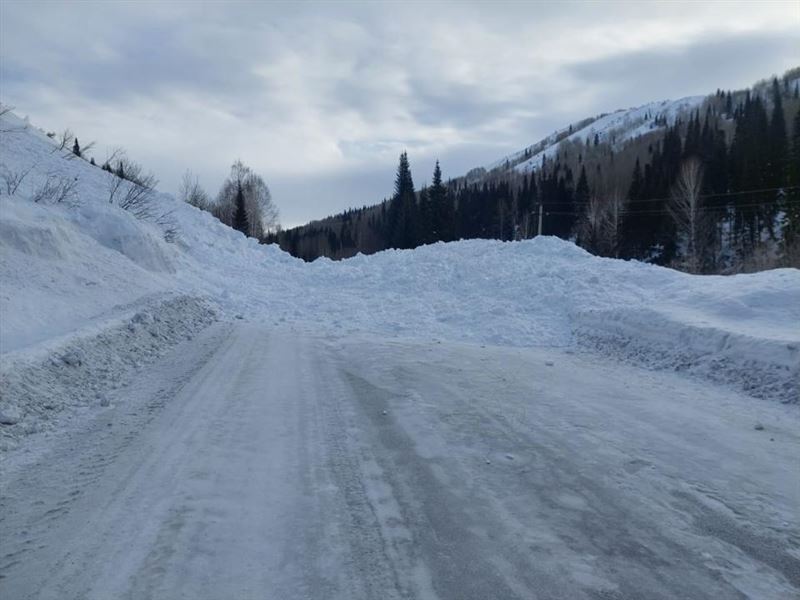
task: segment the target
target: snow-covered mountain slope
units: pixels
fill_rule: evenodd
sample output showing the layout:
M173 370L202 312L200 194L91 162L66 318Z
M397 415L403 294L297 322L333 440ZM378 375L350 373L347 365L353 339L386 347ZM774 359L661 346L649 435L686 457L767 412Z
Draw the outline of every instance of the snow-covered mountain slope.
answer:
M593 144L596 136L598 142L610 144L614 149L620 148L625 142L673 124L678 117L687 118L704 102L706 96L692 96L674 100L667 100L652 102L636 107L619 110L577 122L557 131L533 145L499 160L486 167L487 171L512 169L523 174L537 169L541 166L543 158L549 159L554 158L565 141L589 141Z
M51 140L11 115L2 116L0 166L5 177L30 171L12 196L1 180L0 215L0 345L4 386L0 412L10 416L0 428L3 435L41 429L59 407L96 402L103 381L123 382L140 365L157 358L160 348L179 342L217 315L337 335L364 332L381 335L511 346L599 347L662 367L681 368L727 381L738 380L755 395L796 401L800 345L800 271L789 269L729 277L693 276L650 265L595 257L567 242L550 237L512 243L480 240L428 246L412 251L392 251L335 262L322 259L308 265L271 246L263 246L222 225L210 215L160 193L155 197L159 212L170 213L180 230L176 243L167 243L158 224L140 220L109 201L109 185L115 176L55 148ZM61 178L75 181L75 195L60 205L33 201L43 185ZM197 327L188 322L185 315L196 315ZM97 390L85 383L94 376Z

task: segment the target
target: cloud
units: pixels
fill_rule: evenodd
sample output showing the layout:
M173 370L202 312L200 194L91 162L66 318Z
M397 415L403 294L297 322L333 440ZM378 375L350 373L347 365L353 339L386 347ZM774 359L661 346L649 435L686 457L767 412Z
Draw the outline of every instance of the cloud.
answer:
M798 64L798 36L796 32L784 31L755 32L730 34L717 38L699 40L693 44L664 48L651 48L593 61L582 62L567 68L570 75L595 90L610 102L623 105L665 98L676 98L676 92L682 95L705 94L713 92L718 87L723 89L740 86L745 82L753 83L760 79L779 74ZM766 64L765 57L770 57Z
M435 158L441 158L447 175L457 175L531 143L568 122L648 100L711 92L718 87L740 87L788 67L800 40L798 8L788 4L613 3L609 4L545 3L201 3L0 2L0 94L46 129L73 128L81 138L98 140L100 147L124 145L130 154L155 171L167 190L176 190L183 169L192 168L213 194L235 158L241 158L266 177L287 222L297 223L351 206L375 202L390 192L398 153L408 149L418 182L427 179Z

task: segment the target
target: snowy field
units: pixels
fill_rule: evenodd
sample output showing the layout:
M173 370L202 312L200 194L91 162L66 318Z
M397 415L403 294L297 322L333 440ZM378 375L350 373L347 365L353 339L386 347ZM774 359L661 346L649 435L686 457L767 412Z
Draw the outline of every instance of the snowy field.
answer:
M800 438L800 271L788 269L727 277L693 276L641 263L598 258L554 237L511 243L475 240L309 264L245 238L199 210L159 193L157 203L180 227L177 241L166 243L161 230L108 202L111 175L57 149L45 135L10 114L1 118L0 164L7 174L29 172L14 194L0 196L0 514L0 596L19 598L263 598L706 598L787 598L800 593L800 487L797 476ZM68 204L33 203L44 184L66 178L76 183Z

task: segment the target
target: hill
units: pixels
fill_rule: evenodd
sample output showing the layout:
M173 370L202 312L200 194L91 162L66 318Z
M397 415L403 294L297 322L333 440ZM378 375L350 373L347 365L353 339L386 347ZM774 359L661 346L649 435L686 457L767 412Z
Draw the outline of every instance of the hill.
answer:
M800 176L795 165L800 164L800 100L798 96L800 69L793 69L781 77L763 81L747 89L652 103L574 122L529 147L443 183L442 187L414 190L415 199L401 210L397 195L374 206L355 209L271 236L268 240L306 261L321 256L340 258L392 248L408 248L437 241L476 238L511 240L546 234L574 241L596 254L642 260L695 272L724 273L800 263L797 233L800 221ZM674 198L684 164L697 162L695 212L703 217L702 239L689 241L681 218L676 219ZM397 234L398 221L413 223L410 232Z

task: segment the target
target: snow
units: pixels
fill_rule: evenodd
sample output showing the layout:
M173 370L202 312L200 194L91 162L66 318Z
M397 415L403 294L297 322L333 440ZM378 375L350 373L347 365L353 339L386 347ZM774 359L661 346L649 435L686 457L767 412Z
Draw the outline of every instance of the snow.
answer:
M530 147L531 155L525 160L525 150L508 156L488 166L487 170L504 168L507 163L516 171L525 173L538 169L541 165L543 157L549 160L555 158L564 140L583 142L588 138L592 143L596 134L600 141L611 144L615 149L619 148L627 141L639 137L659 128L655 123L655 117L662 117L667 125L673 125L678 117L686 118L705 101L706 96L690 96L676 100L667 100L648 103L638 107L620 110L576 123L557 131Z
M419 340L382 339L368 333L349 336L317 335L236 320L211 325L146 369L126 387L110 392L108 407L96 409L74 435L65 428L49 447L4 464L0 528L3 551L0 597L24 599L190 598L387 599L671 598L780 600L796 596L800 581L796 551L800 490L786 470L797 458L799 416L795 407L755 402L747 396L670 372L653 372L551 348L511 348Z
M0 553L0 596L12 598L222 597L339 598L610 597L787 598L798 591L798 486L786 473L796 463L800 366L800 270L788 269L725 277L694 276L643 263L594 257L572 244L549 236L521 242L474 240L308 264L223 226L208 214L159 193L157 203L179 224L179 239L167 244L159 225L139 220L108 202L109 173L54 150L52 141L10 114L1 123L0 165L13 173L33 168L15 195L0 197ZM78 183L70 204L35 204L30 200L48 177L69 177Z
M144 364L193 331L170 307L186 302L202 324L212 320L205 313L305 331L349 335L361 332L399 338L441 340L516 347L557 347L606 352L656 368L680 369L746 389L753 395L797 403L800 356L800 271L788 269L727 277L693 276L646 264L595 257L566 241L545 237L519 242L476 240L427 246L411 251L388 251L338 262L321 259L307 265L272 246L263 246L220 224L211 216L162 193L156 196L162 211L171 212L180 229L176 243L166 243L158 225L140 220L108 201L108 185L113 176L54 147L53 141L12 115L3 115L0 163L9 172L32 170L15 195L0 197L0 301L2 376L8 382L21 373L42 368L73 346L103 345L113 357L133 350L124 334L143 310L175 325L183 333L158 337L160 348L147 350L138 362ZM9 448L17 444L21 432L46 430L45 414L20 386L10 386L0 401L0 411L11 407L24 413L17 424L0 428ZM75 200L68 205L35 204L30 199L48 177L72 177L77 183ZM638 110L673 114L695 101L687 100ZM92 403L94 399L59 388L67 400L58 407ZM633 119L625 114L605 117L590 127ZM132 377L124 359L114 378ZM84 385L80 378L62 385ZM100 359L88 350L89 363ZM53 395L42 388L33 394Z

